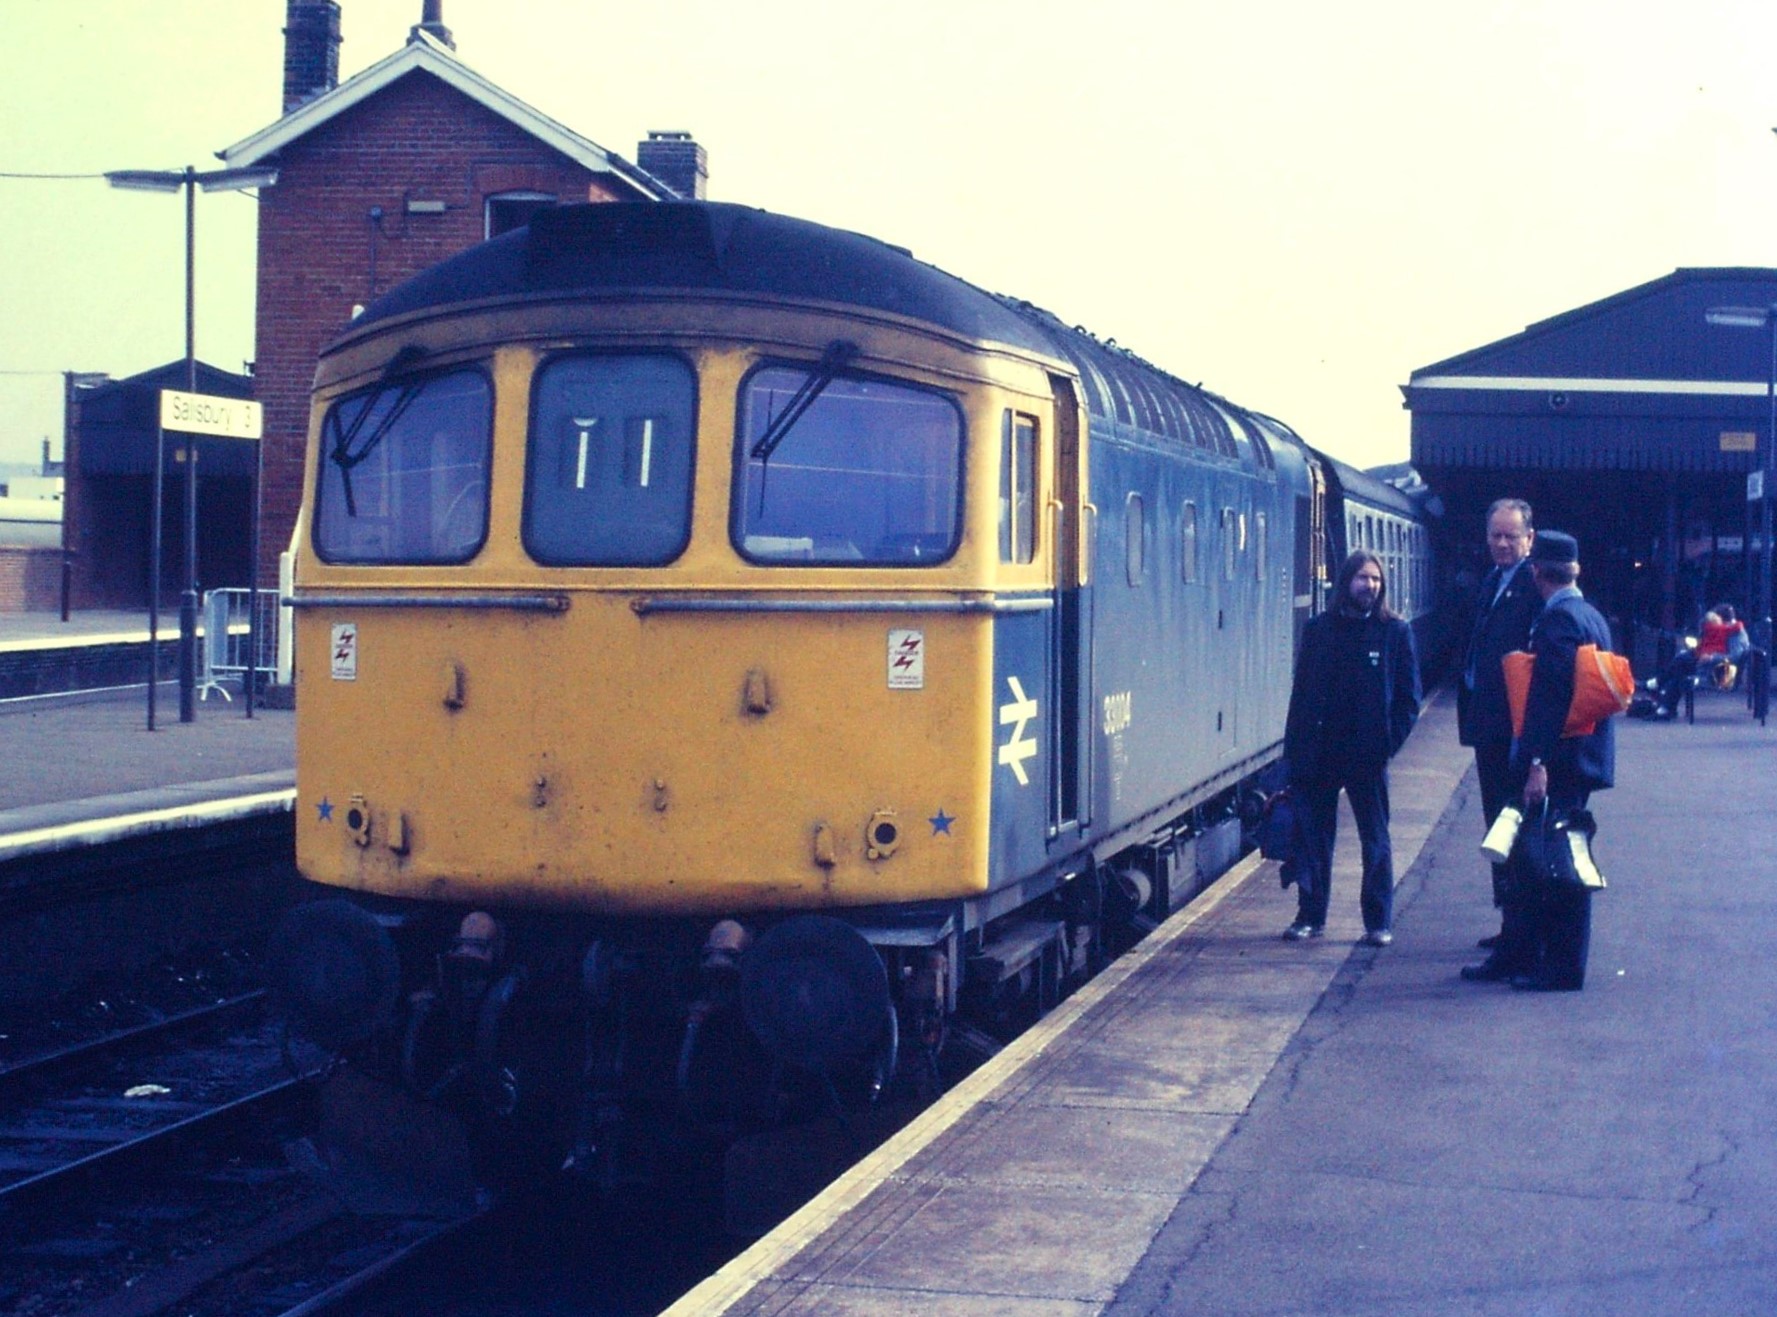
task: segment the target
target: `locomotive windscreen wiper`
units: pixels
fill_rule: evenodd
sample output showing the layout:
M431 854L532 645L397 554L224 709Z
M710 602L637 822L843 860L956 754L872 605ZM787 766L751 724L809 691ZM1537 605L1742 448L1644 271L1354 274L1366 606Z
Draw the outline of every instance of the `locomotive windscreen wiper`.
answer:
M348 427L342 428L339 421L339 408L331 412L328 419L334 441L330 446L328 456L340 469L347 516L356 517L351 471L366 458L386 436L422 389L420 383L405 383L387 412L376 424L354 452L352 446L372 412L374 399L368 401Z
M764 464L793 427L838 375L860 352L858 345L846 340L833 340L827 346L820 361L792 396L783 411L770 421L764 432L750 450L750 456Z
M404 384L387 414L376 425L354 454L352 444L372 412L375 398L369 399L348 428L342 434L339 419L339 407L330 412L327 421L333 432L334 441L328 456L340 469L347 516L356 517L355 502L351 478L352 469L367 458L388 433L421 390L422 382L410 382ZM427 349L411 343L402 347L383 368L380 380L383 384L412 366L427 355Z

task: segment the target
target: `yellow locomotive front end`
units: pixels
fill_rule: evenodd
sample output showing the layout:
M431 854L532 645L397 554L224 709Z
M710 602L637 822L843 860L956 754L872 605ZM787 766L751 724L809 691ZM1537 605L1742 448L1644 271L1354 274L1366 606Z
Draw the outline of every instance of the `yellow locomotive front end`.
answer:
M994 455L1006 419L1048 406L1044 364L890 316L739 300L660 297L418 315L351 339L324 362L312 429L298 568L298 863L313 881L382 896L458 905L660 916L881 905L979 894L988 884L995 731L995 599L1044 587L1044 562L1002 563L995 536L1003 483Z

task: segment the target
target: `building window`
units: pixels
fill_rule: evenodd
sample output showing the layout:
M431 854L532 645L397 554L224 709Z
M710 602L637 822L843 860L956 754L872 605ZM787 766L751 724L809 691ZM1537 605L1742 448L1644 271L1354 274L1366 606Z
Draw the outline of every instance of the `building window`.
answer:
M531 191L510 191L487 196L484 205L484 230L486 238L492 238L528 224L533 215L538 211L556 204L558 198L553 194Z

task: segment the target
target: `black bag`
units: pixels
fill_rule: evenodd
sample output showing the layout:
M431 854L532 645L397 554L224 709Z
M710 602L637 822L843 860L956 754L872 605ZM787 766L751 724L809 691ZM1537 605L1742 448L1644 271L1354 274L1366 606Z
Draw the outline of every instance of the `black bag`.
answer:
M1266 800L1260 832L1260 850L1264 859L1288 860L1292 851L1296 804L1290 789L1286 787Z
M1553 887L1600 890L1607 884L1591 858L1590 843L1596 832L1596 822L1588 811L1552 809L1545 800L1542 811L1527 818L1520 828L1510 860L1513 881L1538 894Z

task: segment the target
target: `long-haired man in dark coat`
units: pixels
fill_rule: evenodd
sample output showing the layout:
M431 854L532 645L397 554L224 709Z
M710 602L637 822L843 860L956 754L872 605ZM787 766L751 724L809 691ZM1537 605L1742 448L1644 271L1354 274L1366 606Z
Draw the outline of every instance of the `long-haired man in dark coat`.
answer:
M1368 944L1386 946L1392 939L1393 869L1386 767L1389 760L1403 746L1417 719L1422 691L1412 629L1387 607L1384 568L1375 554L1354 549L1343 562L1335 586L1333 607L1307 623L1294 675L1285 738L1291 785L1301 807L1297 862L1298 914L1283 936L1293 941L1321 935L1328 915L1339 791L1345 789L1361 839L1363 871L1360 901Z
M1501 661L1507 653L1525 649L1533 622L1543 607L1527 560L1535 537L1531 505L1519 499L1499 499L1489 507L1486 523L1487 547L1494 566L1482 582L1476 601L1476 615L1458 686L1458 724L1460 744L1473 748L1485 828L1490 828L1503 807L1513 798L1520 784L1509 763L1513 735ZM1492 898L1507 923L1512 915L1505 902L1506 866L1494 865ZM1501 935L1481 939L1483 947L1495 947L1502 936L1511 939L1510 930L1502 928Z

